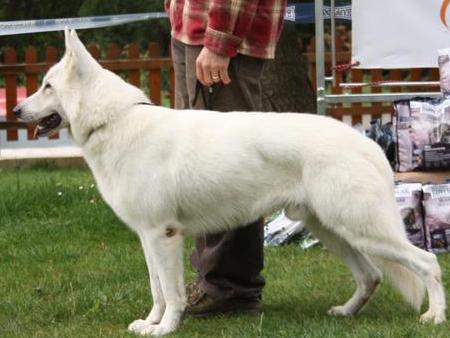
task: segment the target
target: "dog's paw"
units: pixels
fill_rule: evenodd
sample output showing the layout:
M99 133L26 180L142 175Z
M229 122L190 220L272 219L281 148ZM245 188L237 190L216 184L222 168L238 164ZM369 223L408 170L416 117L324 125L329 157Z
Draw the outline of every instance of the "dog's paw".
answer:
M144 335L149 334L150 334L154 336L158 336L165 335L174 331L175 329L170 327L164 326L159 324L157 325L150 325L147 330L144 330L144 333L140 333Z
M136 320L129 324L128 329L130 331L136 333L140 333L144 328L150 324L147 320L139 319Z
M146 320L139 319L134 321L128 326L128 330L134 333L145 336L145 335L149 335L158 336L164 335L174 331L176 329L174 328L158 324L154 324Z
M328 315L333 316L348 316L353 314L344 306L332 306L327 312Z
M435 324L439 324L445 322L446 320L445 310L435 310L429 309L428 311L421 315L420 320L421 323L426 323L431 322Z

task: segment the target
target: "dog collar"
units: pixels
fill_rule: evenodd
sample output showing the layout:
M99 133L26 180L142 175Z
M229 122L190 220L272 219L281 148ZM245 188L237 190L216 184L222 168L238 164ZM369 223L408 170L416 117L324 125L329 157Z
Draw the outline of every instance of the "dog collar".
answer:
M156 104L148 102L147 102L138 102L133 105L152 105L152 106Z
M105 127L106 124L102 124L95 128L92 128L87 134L84 144L86 144L94 133L98 131L104 127ZM133 105L151 105L151 106L155 105L155 104L148 102L138 102Z

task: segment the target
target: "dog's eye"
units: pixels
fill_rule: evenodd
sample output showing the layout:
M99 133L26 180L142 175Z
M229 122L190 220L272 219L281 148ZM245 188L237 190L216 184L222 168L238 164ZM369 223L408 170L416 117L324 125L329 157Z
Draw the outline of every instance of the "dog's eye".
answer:
M50 89L52 87L50 83L47 82L44 87L44 89Z

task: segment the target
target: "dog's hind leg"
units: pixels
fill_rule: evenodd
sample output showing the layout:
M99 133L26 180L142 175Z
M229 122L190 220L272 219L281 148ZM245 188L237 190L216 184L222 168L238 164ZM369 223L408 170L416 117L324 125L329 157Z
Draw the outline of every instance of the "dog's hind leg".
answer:
M179 228L170 226L172 227L160 227L153 229L140 230L140 235L145 254L149 256L149 263L153 265L152 271L158 276L152 278L152 272L150 272L150 278L152 282L152 288L155 281L156 287L160 286L165 305L164 313L161 318L157 318L160 314L161 308L156 308L153 315L153 308L146 320L137 320L130 324L129 330L142 335L161 335L169 333L175 330L179 325L185 306L185 293L183 273L183 237ZM160 297L156 291L156 297ZM159 319L159 323L153 323Z
M421 317L421 321L432 321L437 324L445 320L446 301L441 279L441 271L435 255L429 253L414 246L408 241L401 216L395 201L391 172L386 163L359 158L345 164L341 163L325 167L321 170L317 167L305 172L303 181L308 198L308 206L324 227L346 240L351 246L365 255L379 267L381 271L390 277L394 286L411 305L418 309L422 305L424 284L428 292L429 304L429 310Z
M325 215L322 208L322 217L327 219L328 230L335 232L340 239L345 238L351 243L351 247L360 252L374 262L381 271L389 276L394 286L412 306L418 309L422 303L423 285L427 288L429 303L429 310L421 316L421 322L431 321L437 324L446 320L446 305L445 294L441 279L441 270L435 255L418 248L409 242L403 229L404 225L394 203L386 198L380 200L370 208L363 209L356 201L346 211L349 216L345 223L342 218L343 212ZM333 227L333 219L339 220ZM360 221L363 225L355 223Z
M427 289L429 302L429 309L421 318L422 322L432 321L437 324L446 320L445 312L446 308L445 294L441 279L441 270L435 255L418 248L411 244L407 239L403 223L391 193L385 198L378 198L369 206L360 201L365 200L354 198L346 198L348 207L314 209L325 228L336 233L339 238L344 238L351 243L351 247L362 253L376 264L382 272L389 276L394 286L412 306L418 309L422 303L423 296L423 285ZM340 200L334 203L342 203Z
M431 321L437 324L446 320L446 309L445 292L443 288L441 277L441 270L435 255L418 248L413 245L405 238L391 238L391 243L383 243L382 241L372 238L362 238L357 241L359 245L365 248L366 252L380 259L380 262L385 264L385 267L391 270L390 274L395 286L401 291L402 285L404 278L396 282L396 278L401 278L401 272L395 266L405 269L405 272L409 271L419 277L423 282L427 290L429 302L429 308L420 318L421 322L427 322Z
M367 302L381 280L382 275L380 271L372 262L369 258L358 250L350 246L348 242L320 224L320 222L313 215L306 219L307 228L334 254L342 259L345 264L349 267L356 282L356 289L353 295L345 304L338 306L333 306L328 310L328 314L338 316L343 316L352 315L358 312Z

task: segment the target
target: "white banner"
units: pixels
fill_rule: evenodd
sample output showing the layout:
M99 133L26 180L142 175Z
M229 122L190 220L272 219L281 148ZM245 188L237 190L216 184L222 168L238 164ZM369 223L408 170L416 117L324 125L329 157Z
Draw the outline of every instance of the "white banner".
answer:
M167 14L164 12L157 12L153 13L148 13L126 14L112 15L96 16L72 18L43 19L37 20L4 21L0 21L0 36L5 35L12 35L30 33L35 33L64 30L67 25L68 28L79 29L87 29L113 26L133 22L152 19L166 18Z
M416 68L437 67L438 49L450 48L450 0L352 0L352 62L360 62L359 68Z

